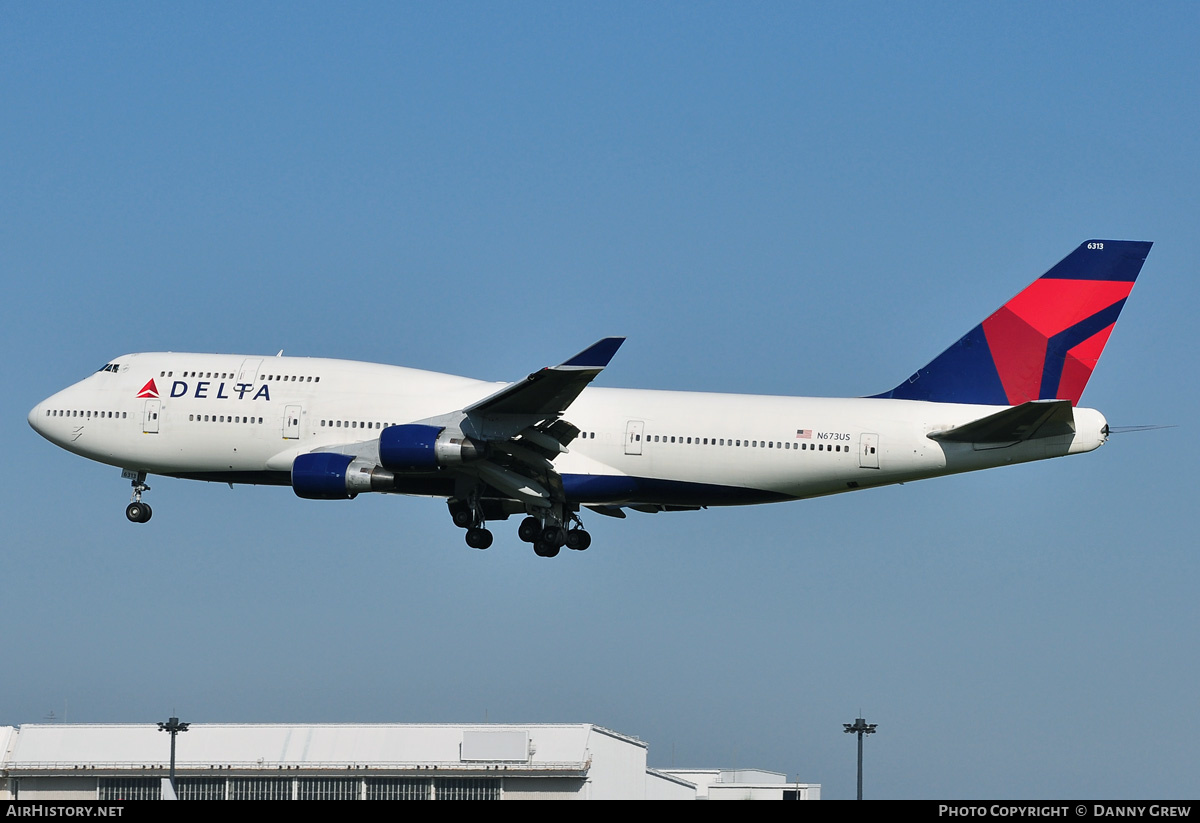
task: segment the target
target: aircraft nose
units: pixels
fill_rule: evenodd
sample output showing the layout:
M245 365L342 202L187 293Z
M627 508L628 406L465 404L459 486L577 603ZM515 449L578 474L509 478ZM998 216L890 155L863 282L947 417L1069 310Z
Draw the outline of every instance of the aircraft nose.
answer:
M39 434L43 434L42 424L45 414L45 402L43 401L34 407L29 413L27 419L30 426Z

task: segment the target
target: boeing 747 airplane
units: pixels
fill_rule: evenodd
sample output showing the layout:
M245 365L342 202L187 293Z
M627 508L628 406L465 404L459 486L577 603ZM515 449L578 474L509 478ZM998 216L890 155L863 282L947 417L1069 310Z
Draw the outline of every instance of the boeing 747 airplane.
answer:
M579 519L581 509L622 518L626 509L650 512L795 500L1091 451L1104 443L1110 431L1101 413L1076 406L1151 247L1150 242L1089 240L937 357L887 393L844 399L738 395L587 387L615 355L624 338L605 338L564 362L507 385L402 367L327 359L179 353L142 353L119 356L88 377L41 402L28 415L31 426L52 443L87 458L119 467L134 487L126 518L145 524L152 512L142 498L150 474L227 483L288 485L303 499L348 499L371 492L443 497L470 547L486 550L493 541L487 523L524 514L517 533L540 556L556 556L562 547L585 550L592 540Z

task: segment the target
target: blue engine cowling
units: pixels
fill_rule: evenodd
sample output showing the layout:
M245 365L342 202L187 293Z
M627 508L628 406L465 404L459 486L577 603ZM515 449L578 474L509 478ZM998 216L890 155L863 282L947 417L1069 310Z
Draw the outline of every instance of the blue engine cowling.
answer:
M441 467L456 466L483 457L482 446L459 432L453 432L444 428L420 424L405 424L386 427L380 434L379 445L380 462L385 469L395 472L423 472L434 471Z
M343 454L321 452L301 455L294 460L291 475L292 487L297 496L307 499L351 499L361 492L382 491L394 486L394 475L381 467Z

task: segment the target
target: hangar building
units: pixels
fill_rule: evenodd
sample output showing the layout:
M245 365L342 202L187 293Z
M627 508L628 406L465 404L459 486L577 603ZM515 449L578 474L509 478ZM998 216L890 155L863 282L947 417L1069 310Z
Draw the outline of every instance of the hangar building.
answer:
M755 770L663 770L647 768L647 744L639 739L590 724L471 725L463 724L194 724L177 738L176 787L181 799L820 799L820 784L789 783L784 774ZM151 724L55 724L0 727L0 799L106 801L170 798L168 737Z

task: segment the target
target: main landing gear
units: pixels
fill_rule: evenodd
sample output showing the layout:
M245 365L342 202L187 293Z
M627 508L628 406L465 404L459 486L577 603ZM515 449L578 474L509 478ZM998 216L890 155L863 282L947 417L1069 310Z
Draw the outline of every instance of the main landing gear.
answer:
M576 514L561 504L552 509L538 511L538 516L525 516L518 528L519 540L533 545L535 554L542 557L553 557L558 555L563 546L576 551L586 550L591 544L591 537ZM472 549L487 549L493 544L493 535L485 526L482 506L477 493L472 493L467 499L455 498L447 502L454 524L465 530L465 541Z
M151 489L145 484L146 474L139 471L131 483L133 490L131 497L131 503L127 506L126 513L128 521L136 523L146 523L151 519L152 513L151 507L141 501L142 493Z
M548 519L545 523L537 517L529 516L524 519L518 529L518 536L522 541L533 544L535 554L542 557L556 557L564 545L569 549L579 551L586 550L591 544L590 535L582 527L582 523L572 512L569 516L570 527L566 528Z
M448 503L454 523L461 528L466 529L465 540L468 546L475 549L484 550L490 547L493 542L493 535L485 526L481 507L477 495L473 494L469 500L452 500Z
M465 539L468 546L475 549L484 550L490 547L493 541L493 536L491 532L485 528L481 527L472 527L467 530Z

